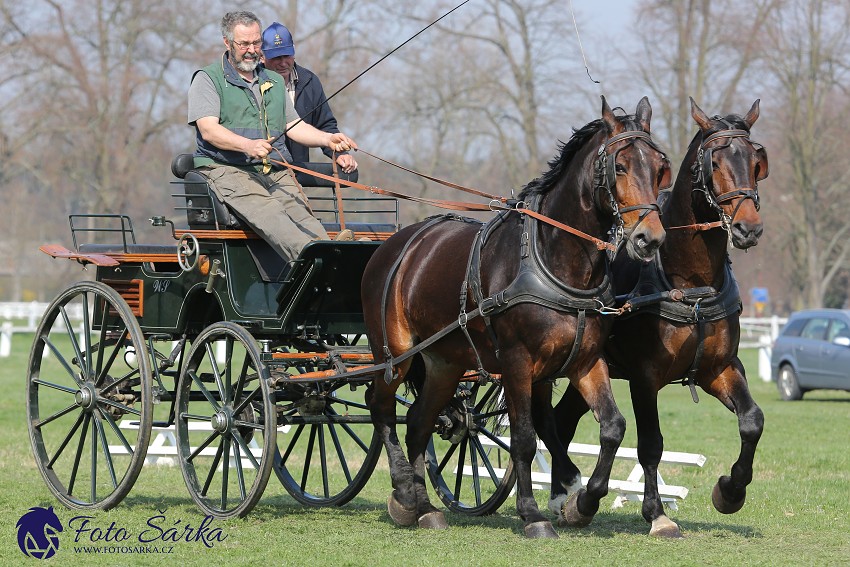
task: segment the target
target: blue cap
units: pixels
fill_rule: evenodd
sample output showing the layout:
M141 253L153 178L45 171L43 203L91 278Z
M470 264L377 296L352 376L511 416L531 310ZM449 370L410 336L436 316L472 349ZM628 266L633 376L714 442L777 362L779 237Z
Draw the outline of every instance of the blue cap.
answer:
M266 59L271 59L283 56L294 56L295 52L292 36L288 29L283 25L277 22L273 22L262 34L262 50Z

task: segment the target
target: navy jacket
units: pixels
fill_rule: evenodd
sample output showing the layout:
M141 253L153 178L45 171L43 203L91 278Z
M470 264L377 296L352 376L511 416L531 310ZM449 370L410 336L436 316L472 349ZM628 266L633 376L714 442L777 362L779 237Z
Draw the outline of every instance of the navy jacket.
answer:
M296 63L295 68L298 79L295 86L295 100L294 105L297 112L307 123L324 132L336 133L340 131L337 125L337 121L328 103L321 83L318 77L308 69L301 66ZM309 148L294 141L287 137L286 144L292 156L293 162L309 162ZM331 159L332 151L328 148L322 148L323 153Z

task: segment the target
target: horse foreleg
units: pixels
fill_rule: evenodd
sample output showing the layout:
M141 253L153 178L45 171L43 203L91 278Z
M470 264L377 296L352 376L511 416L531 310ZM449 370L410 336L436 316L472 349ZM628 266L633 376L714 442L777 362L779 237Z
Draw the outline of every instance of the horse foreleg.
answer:
M562 398L554 409L554 416L557 432L561 445L565 451L565 458L559 461L553 458L552 467L552 474L550 486L551 491L548 506L551 512L559 517L563 505L571 495L581 489L582 485L581 472L566 452L575 435L576 429L581 417L589 411L589 407L577 389L570 384Z
M503 379L511 429L510 451L517 478L517 492L516 503L517 511L524 522L524 534L530 538L554 538L558 537L550 521L541 514L533 494L531 479L531 464L537 450L535 430L531 417L532 397L530 379L526 380L521 386ZM551 396L546 405L546 412L551 414Z
M638 459L644 471L644 497L642 505L642 516L651 525L650 536L677 538L682 536L679 526L666 516L661 498L658 490L657 473L663 450L663 437L660 427L657 403L657 390L651 385L630 380L630 392L636 420L637 436L637 449Z
M586 375L571 381L586 401L600 425L600 450L598 460L585 488L581 489L568 499L561 509L562 522L569 526L578 527L587 526L598 511L600 501L608 492L608 484L616 453L625 434L626 422L615 403L605 362L600 358Z
M712 503L719 512L726 514L735 513L743 507L746 496L746 488L752 481L755 452L764 427L764 414L750 394L741 362L736 359L734 364L726 369L720 376L703 388L722 402L728 409L737 415L741 445L739 457L732 467L731 474L720 477L712 492Z

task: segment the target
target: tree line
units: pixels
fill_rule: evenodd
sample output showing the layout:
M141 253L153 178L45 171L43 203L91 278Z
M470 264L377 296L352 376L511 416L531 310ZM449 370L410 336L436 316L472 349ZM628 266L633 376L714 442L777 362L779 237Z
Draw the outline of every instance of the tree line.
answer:
M653 104L653 133L677 167L696 129L688 108L691 95L708 114L744 113L757 97L763 113L751 136L767 147L771 174L760 186L766 236L750 253L732 251L735 272L744 295L752 287L769 287L772 309L781 314L800 307L847 306L850 280L850 192L846 175L850 134L844 126L850 106L850 7L845 0L638 0L626 28L613 35L603 26L590 27L576 2L575 22L585 43L580 45L566 0L472 0L333 98L331 104L343 130L370 152L429 174L497 194L516 192L541 172L573 130L598 117L601 93L614 105L629 109L645 94ZM33 0L25 10L9 0L0 0L1 56L6 71L0 79L0 171L6 221L0 229L0 298L6 300L49 299L67 283L85 276L73 263L52 261L36 249L45 242L69 243L68 213L124 213L132 217L141 241L167 241L168 235L144 226L149 215L168 214L177 221L169 164L174 155L193 149L194 133L186 124L186 92L192 72L221 55L220 16L236 6L219 0L204 3L155 0ZM424 3L413 0L261 0L249 6L266 24L280 20L295 34L297 62L317 72L330 95L373 62L456 4L440 0ZM426 196L459 199L447 190L360 154L361 180L369 184ZM404 202L403 221L409 223L440 211Z

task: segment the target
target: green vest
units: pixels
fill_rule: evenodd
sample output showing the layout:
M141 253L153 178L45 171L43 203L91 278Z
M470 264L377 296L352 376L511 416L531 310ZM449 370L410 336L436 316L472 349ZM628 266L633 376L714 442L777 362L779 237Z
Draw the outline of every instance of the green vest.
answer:
M196 72L204 72L210 77L218 92L220 103L219 123L230 131L250 139L267 139L278 137L273 147L281 153L273 150L269 157L273 159L291 161L291 156L285 145L285 136L281 135L285 130L286 120L284 109L286 92L283 79L279 74L258 66L258 77L262 99L257 101L250 86L244 81L230 62L225 52L220 63L210 65ZM194 167L207 165L224 164L249 168L256 171L263 171L263 161L254 159L242 152L221 149L204 140L196 126L197 150L194 155ZM276 164L271 164L273 168L280 169Z

